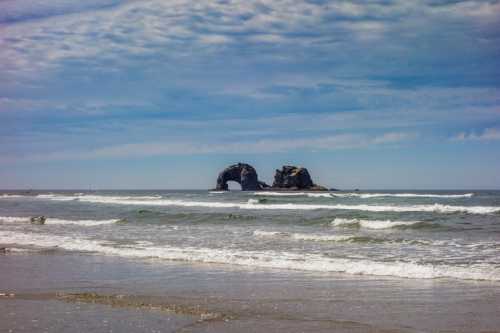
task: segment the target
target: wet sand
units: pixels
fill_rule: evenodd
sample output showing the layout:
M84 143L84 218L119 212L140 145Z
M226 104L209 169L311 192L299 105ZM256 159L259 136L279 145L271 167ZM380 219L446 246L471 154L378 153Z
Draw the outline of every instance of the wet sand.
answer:
M83 254L52 252L48 253L26 252L7 252L0 256L0 332L243 332L473 332L500 332L500 287L499 283L475 281L406 279L298 272L294 271L253 269L223 265L199 265L155 260L141 261Z

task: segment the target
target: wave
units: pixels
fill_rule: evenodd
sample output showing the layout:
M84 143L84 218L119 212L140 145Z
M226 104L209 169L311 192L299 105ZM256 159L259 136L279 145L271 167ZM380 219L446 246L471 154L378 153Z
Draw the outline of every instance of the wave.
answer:
M333 196L329 193L319 193L299 192L254 192L253 195L260 196L268 196L289 197L294 197L301 196L312 197L316 198L323 197L331 198Z
M317 234L295 233L290 233L286 232L274 231L254 230L253 235L258 237L275 238L289 238L295 240L304 241L327 242L340 242L344 241L355 240L358 236L348 235L323 235Z
M314 198L324 198L347 197L355 197L365 199L384 197L416 198L469 198L475 195L474 193L456 194L429 194L407 193L337 193L339 192L331 193L321 193L299 192L254 192L253 195L262 196L268 196L289 197L302 196Z
M46 224L53 225L76 225L89 227L94 226L96 226L114 224L121 221L120 219L98 220L69 220L48 218L46 222Z
M102 225L113 224L122 220L118 219L98 220L70 220L54 218L47 218L45 222L46 225L76 225L88 227L98 226ZM13 223L30 223L30 217L12 217L0 216L0 222Z
M218 249L208 248L156 246L143 244L137 244L125 247L115 247L103 241L92 240L63 236L17 233L19 232L0 231L0 243L7 244L16 244L22 246L34 246L44 248L56 248L71 251L87 252L131 258L155 258L167 260L237 265L262 268L284 269L319 272L336 272L361 275L392 276L406 278L432 279L437 278L449 278L473 280L483 280L500 281L500 269L491 264L471 265L466 267L441 264L422 264L398 261L390 262L382 262L363 259L331 258L316 254L268 251L249 251L229 249Z
M22 195L6 194L5 194L1 194L0 197L1 198L14 198L25 197Z
M57 201L75 201L82 200L86 201L99 200L103 198L111 200L154 200L163 198L159 195L151 196L111 196L95 195L77 194L73 195L47 194L40 194L36 196L37 198L54 200Z
M261 237L287 237L289 234L285 232L273 231L254 230L253 233L254 236Z
M337 242L360 243L403 243L415 245L433 245L432 241L422 240L392 239L390 238L380 238L367 236L351 235L340 235L305 233L293 233L274 231L254 230L253 235L257 237L268 238L274 238L289 239L299 241L324 242Z
M331 223L332 226L352 226L370 229L386 229L402 227L402 228L407 227L411 228L414 227L418 228L422 226L426 222L416 221L403 221L381 220L363 220L355 219L335 218Z
M0 216L0 222L9 223L31 222L29 217L16 217L4 216Z
M424 205L402 205L398 206L392 205L351 205L337 204L333 205L303 204L286 203L280 204L267 204L251 202L244 203L232 202L196 201L159 199L155 197L155 200L148 200L143 197L142 200L138 200L134 197L127 198L121 197L97 196L81 196L77 199L82 202L128 205L161 206L197 207L216 208L233 208L259 210L317 210L321 209L332 210L353 210L377 212L422 212L447 213L490 214L500 212L500 207L488 206L459 206L438 204ZM64 201L69 197L63 197ZM62 198L58 198L54 200L59 200Z
M376 198L383 197L410 198L469 198L475 195L473 193L459 194L428 194L406 193L332 193L331 195L334 197L358 197L364 199Z

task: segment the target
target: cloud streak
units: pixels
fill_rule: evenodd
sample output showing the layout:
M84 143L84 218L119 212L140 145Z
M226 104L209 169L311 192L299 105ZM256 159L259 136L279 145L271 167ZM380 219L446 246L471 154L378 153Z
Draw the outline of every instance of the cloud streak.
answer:
M52 152L41 155L36 154L20 156L12 156L5 158L4 162L30 161L35 162L66 160L79 160L129 158L136 158L156 156L213 154L258 154L281 153L294 151L321 152L348 149L360 149L381 146L388 146L395 145L410 141L417 137L416 133L387 132L381 135L346 134L312 138L284 139L269 139L224 143L219 142L213 143L189 142L161 142L133 143L110 146L84 151L72 151Z

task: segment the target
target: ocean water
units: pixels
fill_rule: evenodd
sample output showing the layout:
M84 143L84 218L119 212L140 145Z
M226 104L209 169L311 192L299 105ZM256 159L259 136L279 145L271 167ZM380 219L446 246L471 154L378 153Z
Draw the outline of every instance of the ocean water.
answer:
M11 191L0 192L0 244L16 251L44 251L48 253L68 252L145 260L155 259L157 263L177 261L192 263L211 263L250 268L274 268L291 272L306 271L310 274L334 272L350 275L386 276L414 279L441 279L500 281L500 191L384 191L313 193L301 192L268 192L150 191L46 191L27 193ZM42 214L47 217L46 225L32 225L28 218Z

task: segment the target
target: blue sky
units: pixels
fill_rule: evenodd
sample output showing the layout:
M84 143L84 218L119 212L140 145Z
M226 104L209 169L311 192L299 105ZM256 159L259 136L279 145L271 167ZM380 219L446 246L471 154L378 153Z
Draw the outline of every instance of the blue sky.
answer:
M286 163L308 167L317 183L342 188L500 188L500 1L427 0L423 1L382 0L352 1L300 0L138 1L102 0L77 1L69 0L1 0L0 9L0 188L213 188L217 173L229 164L240 161L255 165L262 179L271 183L274 169Z

